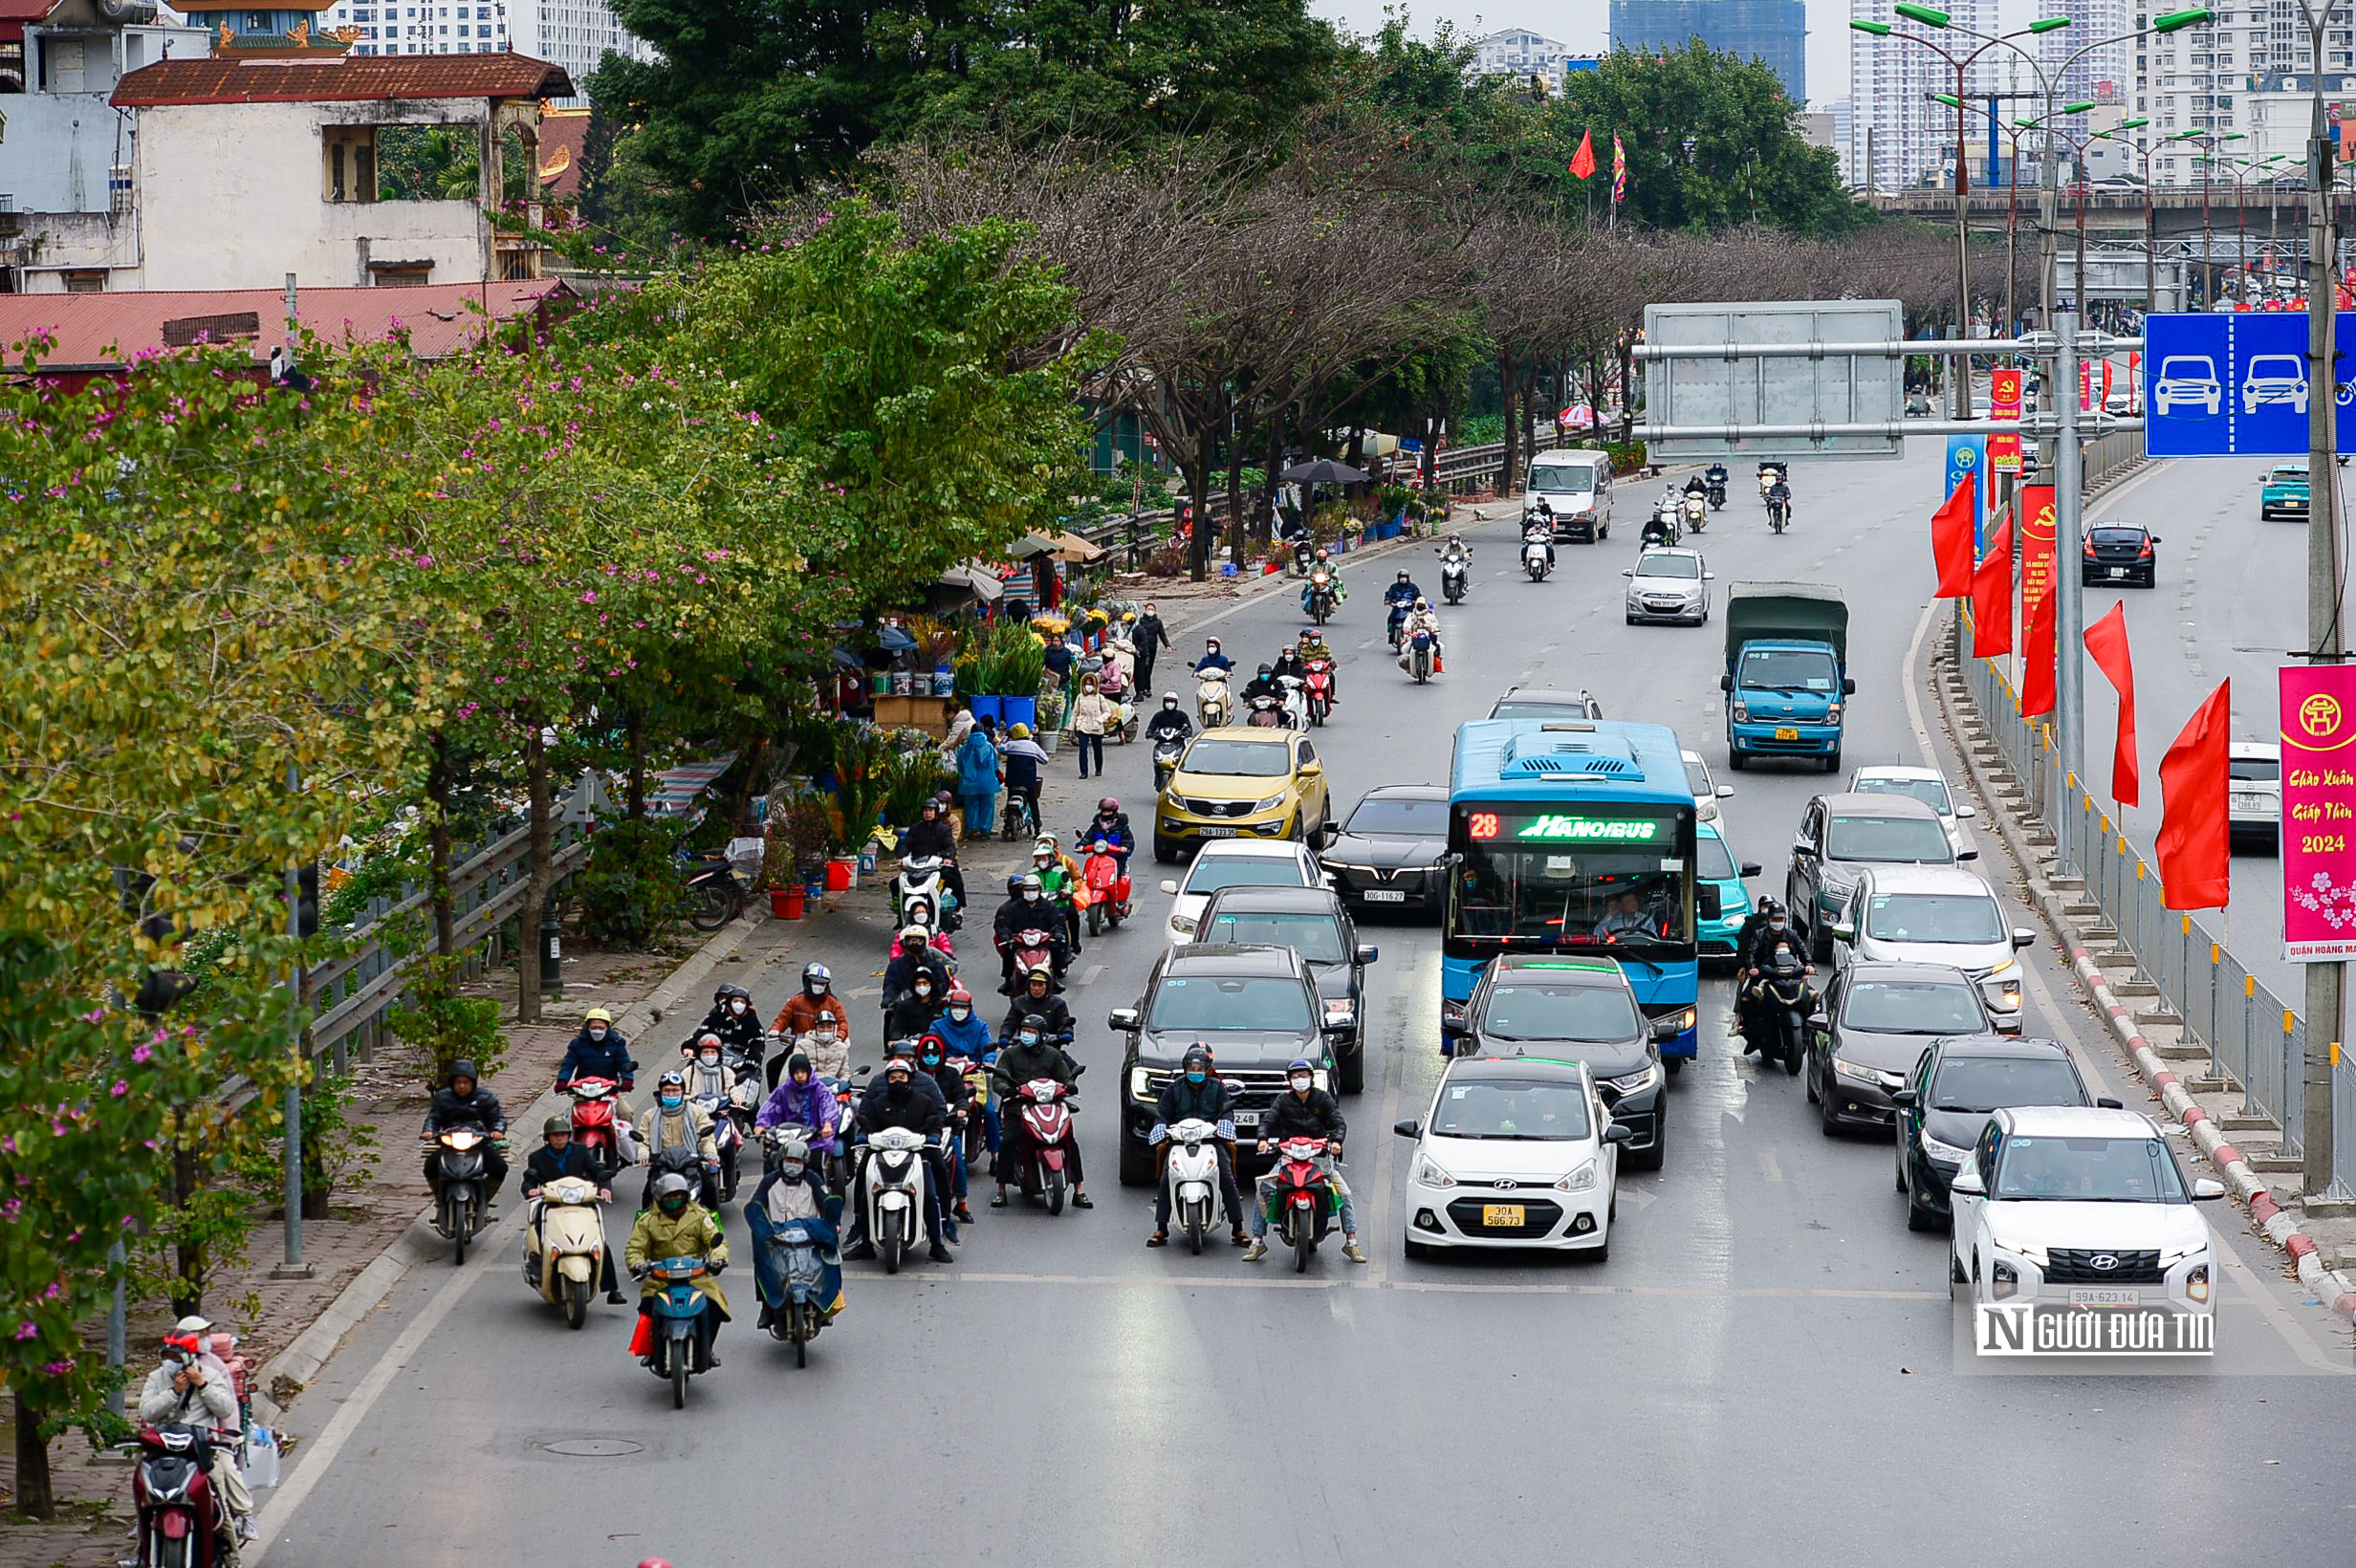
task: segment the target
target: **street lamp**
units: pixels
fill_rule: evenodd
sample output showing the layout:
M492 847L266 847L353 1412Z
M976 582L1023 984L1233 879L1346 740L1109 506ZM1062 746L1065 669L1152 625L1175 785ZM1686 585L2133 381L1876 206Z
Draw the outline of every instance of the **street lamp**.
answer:
M2213 161L2223 164L2236 186L2237 239L2236 249L2238 279L2236 297L2236 302L2246 307L2249 295L2249 273L2246 238L2247 181L2252 174L2267 171L2297 161L2279 153L2263 159L2217 159Z
M2002 127L2010 142L2012 154L2012 173L2006 184L2011 196L2007 226L2007 331L2015 331L2018 318L2015 295L2017 280L2017 259L2016 254L2018 210L2018 171L2019 160L2019 138L2024 131L2043 127L2042 118L2017 119L2011 126ZM2067 115L2083 112L2094 106L2088 102L2065 106L2061 112Z
M2199 160L2202 165L2202 218L2203 308L2213 304L2214 291L2214 240L2211 230L2211 187L2210 165L2214 159L2216 146L2227 142L2244 140L2244 133L2193 129L2179 133L2170 139L2200 143L2205 148Z
M2124 147L2131 145L2123 134L2149 125L2148 116L2123 120L2118 126L2086 137L2079 147L2079 194L2077 223L2076 272L2080 314L2085 316L2090 299L2085 245L2085 219L2090 197L2091 173L2087 159L2093 142L2109 139ZM2150 199L2147 190L2147 207ZM2150 281L2148 274L2148 294Z

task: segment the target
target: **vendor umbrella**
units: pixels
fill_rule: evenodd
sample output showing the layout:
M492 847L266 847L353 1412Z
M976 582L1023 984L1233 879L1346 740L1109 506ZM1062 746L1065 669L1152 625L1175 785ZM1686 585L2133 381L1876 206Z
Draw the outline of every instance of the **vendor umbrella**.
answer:
M1311 485L1325 484L1353 484L1369 482L1368 474L1332 459L1319 459L1285 469L1279 476L1285 481Z

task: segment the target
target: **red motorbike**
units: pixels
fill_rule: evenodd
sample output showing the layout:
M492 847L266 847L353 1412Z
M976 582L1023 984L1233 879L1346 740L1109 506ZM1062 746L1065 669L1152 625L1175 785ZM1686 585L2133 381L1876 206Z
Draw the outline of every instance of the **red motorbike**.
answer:
M1332 706L1333 679L1333 665L1331 661L1320 657L1305 662L1305 691L1311 725L1320 728L1325 723Z
M1106 926L1117 927L1130 913L1131 882L1108 840L1097 839L1091 844L1081 871L1082 881L1091 896L1085 912L1089 936L1099 935Z
M132 1479L137 1515L138 1561L142 1568L214 1568L222 1561L218 1535L223 1526L220 1503L214 1494L208 1471L214 1439L202 1428L177 1424L144 1426L138 1437L139 1455Z
M1060 979L1062 964L1058 944L1059 932L1044 926L1024 926L1015 930L1013 945L1013 977L1002 990L1011 997L1021 991L1025 977L1034 968L1047 968Z
M563 1091L574 1100L571 1117L575 1143L591 1152L607 1170L620 1165L616 1122L620 1085L613 1079L588 1077L574 1079Z
M1027 1154L1015 1173L1021 1191L1026 1198L1044 1198L1050 1214L1060 1214L1064 1206L1069 1179L1066 1171L1077 1147L1073 1130L1073 1111L1067 1100L1072 1089L1055 1078L1037 1078L1016 1087L1015 1098L1029 1140Z
M1327 1144L1321 1138L1297 1137L1280 1142L1272 1174L1275 1180L1270 1221L1283 1242L1294 1250L1296 1272L1304 1272L1317 1247L1331 1231L1339 1213L1339 1193L1320 1162L1327 1153Z

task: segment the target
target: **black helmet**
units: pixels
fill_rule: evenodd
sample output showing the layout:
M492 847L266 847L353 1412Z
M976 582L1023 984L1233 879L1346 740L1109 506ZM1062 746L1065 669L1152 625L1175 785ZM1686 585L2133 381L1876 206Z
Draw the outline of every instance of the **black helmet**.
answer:
M1410 571L1402 567L1396 574L1396 581L1403 584L1412 581Z
M715 1002L723 1004L731 999L742 998L751 1001L750 992L741 986L729 982L718 987L715 992Z
M802 974L802 982L805 992L813 996L823 994L831 986L831 972L823 963L813 962L805 966Z
M1211 1065L1211 1055L1207 1045L1199 1042L1188 1047L1182 1057L1181 1072L1190 1072L1200 1068L1208 1073Z
M1271 678L1273 674L1273 664L1264 662L1258 665L1258 675L1263 678Z

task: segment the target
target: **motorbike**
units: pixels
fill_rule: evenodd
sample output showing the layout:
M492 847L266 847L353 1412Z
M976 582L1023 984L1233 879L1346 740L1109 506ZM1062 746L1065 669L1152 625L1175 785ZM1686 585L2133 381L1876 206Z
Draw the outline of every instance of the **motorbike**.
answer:
M1167 788L1170 777L1176 771L1185 748L1185 741L1177 736L1166 734L1154 740L1151 752L1155 791L1158 795Z
M1057 1079L1036 1078L1018 1086L1014 1095L1031 1143L1028 1156L1014 1174L1024 1198L1043 1198L1050 1213L1059 1215L1064 1208L1068 1184L1067 1171L1070 1155L1074 1148L1072 1090Z
M1294 576L1305 578L1311 577L1316 549L1313 539L1305 533L1294 541Z
M1542 582L1552 570L1550 543L1534 535L1526 538L1523 545L1522 563L1532 582Z
M1706 495L1700 492L1690 492L1685 495L1682 505L1682 517L1686 531L1697 534L1705 531L1709 511Z
M1286 723L1284 699L1273 693L1247 697L1248 715L1246 725L1253 728L1284 728Z
M1278 676L1279 685L1282 689L1282 709L1284 726L1295 730L1305 730L1311 726L1310 709L1304 678L1289 675Z
M1411 607L1407 602L1392 602L1389 606L1385 633L1387 644L1394 653L1399 647L1401 628Z
M1037 824L1029 796L1009 789L1001 814L1000 839L1009 842L1031 839L1036 838Z
M1294 1249L1296 1273L1304 1273L1317 1246L1330 1233L1339 1214L1339 1195L1319 1163L1327 1151L1323 1141L1316 1138L1292 1138L1280 1143L1272 1174L1276 1178L1272 1198L1272 1223L1284 1244Z
M868 1136L864 1178L865 1233L887 1273L896 1274L906 1261L925 1224L927 1168L922 1156L929 1142L922 1134L904 1128L883 1128Z
M573 1100L571 1119L575 1143L591 1152L609 1171L622 1164L617 1130L618 1082L603 1078L586 1077L574 1079L563 1091Z
M215 1495L208 1471L215 1436L203 1428L176 1423L142 1426L134 1445L123 1446L138 1456L133 1472L133 1498L137 1516L138 1568L218 1568L223 1561L219 1537L224 1525L222 1501Z
M1212 1223L1219 1187L1219 1139L1216 1125L1199 1119L1185 1119L1167 1129L1170 1145L1165 1162L1165 1178L1170 1193L1172 1215L1188 1238L1191 1252L1199 1255Z
M1769 519L1772 531L1779 535L1787 526L1789 510L1787 501L1779 497L1770 496L1767 503Z
M822 1299L823 1260L818 1241L808 1221L796 1218L774 1228L769 1244L774 1254L774 1270L779 1287L773 1300L765 1291L763 1304L771 1309L770 1333L774 1339L795 1345L796 1367L806 1366L808 1346L831 1318L829 1303Z
M1333 663L1320 657L1306 661L1304 687L1309 724L1320 728L1330 715L1333 686Z
M1131 882L1118 857L1105 845L1091 845L1081 869L1081 878L1091 894L1084 915L1089 936L1099 935L1108 926L1115 928L1131 913Z
M938 856L921 855L904 859L892 887L897 925L909 924L909 906L921 901L928 913L937 913L941 931L955 931L962 923L953 894L945 883L946 862ZM922 924L934 924L929 918Z
M987 1151L986 1111L990 1103L992 1067L996 1063L997 1052L990 1049L978 1058L954 1055L946 1058L948 1065L961 1075L971 1099L971 1113L963 1131L965 1165L970 1172L979 1170L981 1158Z
M1681 535L1676 522L1657 513L1644 524L1640 539L1640 549L1675 546Z
M1023 978L1033 968L1049 967L1059 981L1065 961L1059 944L1062 927L1059 916L1057 928L1035 926L1017 927L1013 943L1014 978L1000 990L1011 997L1020 991Z
M1469 558L1460 552L1451 552L1441 558L1441 585L1446 601L1451 605L1461 603L1467 592L1469 583Z
M1757 476L1758 488L1762 502L1766 499L1769 492L1776 484L1786 477L1786 467L1780 463L1763 462L1758 466Z
M1223 727L1229 723L1233 710L1233 696L1230 690L1227 672L1214 668L1199 672L1196 695L1198 726L1204 729Z
M464 1265L469 1243L486 1223L486 1160L482 1146L491 1139L479 1127L460 1126L444 1129L434 1137L440 1187L433 1224L438 1233L455 1242L455 1264Z
M1709 504L1712 511L1722 510L1726 500L1728 481L1728 472L1722 465L1712 465L1705 473Z
M1427 684L1433 674L1436 663L1434 639L1429 630L1420 628L1411 635L1407 656L1409 672L1416 684Z
M1762 1060L1779 1054L1788 1076L1795 1076L1800 1071L1806 1033L1804 1020L1817 1005L1814 990L1807 982L1804 968L1787 952L1778 955L1780 961L1756 980L1760 1016L1766 1021L1771 1038L1760 1046Z
M685 1407L688 1377L709 1371L710 1346L703 1332L703 1319L711 1270L707 1257L680 1256L650 1262L645 1273L659 1287L644 1302L652 1321L652 1339L644 1360L655 1375L671 1383L675 1409Z
M606 1242L599 1203L599 1187L584 1177L563 1177L541 1186L539 1200L543 1207L540 1226L526 1228L523 1276L546 1302L562 1307L569 1328L582 1328L596 1286Z
M1329 573L1321 568L1313 574L1302 595L1303 612L1318 625L1322 626L1330 621L1338 605Z
M715 850L692 859L682 852L682 907L693 927L702 931L718 931L744 910L748 893L724 856Z

